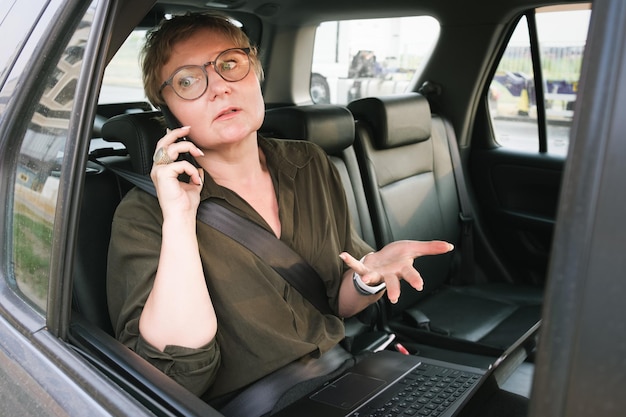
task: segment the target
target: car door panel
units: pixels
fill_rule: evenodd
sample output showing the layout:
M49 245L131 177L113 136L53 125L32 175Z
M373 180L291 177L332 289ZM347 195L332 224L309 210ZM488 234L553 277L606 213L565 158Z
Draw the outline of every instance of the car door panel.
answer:
M474 151L471 157L471 176L473 183L481 185L475 187L478 212L487 236L491 239L496 252L502 259L514 278L532 284L542 284L545 276L551 245L562 175L564 160L559 158L540 154L529 154L498 148Z

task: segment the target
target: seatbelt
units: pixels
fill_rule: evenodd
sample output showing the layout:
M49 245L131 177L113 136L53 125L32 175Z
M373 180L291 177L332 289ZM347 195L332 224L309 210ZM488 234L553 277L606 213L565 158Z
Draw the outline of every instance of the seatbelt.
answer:
M198 219L226 235L249 249L272 267L302 295L307 299L321 312L325 314L332 314L327 300L325 287L322 280L314 269L298 254L276 236L257 224L241 216L209 199L202 202L198 208Z
M460 210L459 217L461 224L461 242L460 246L461 258L460 263L452 282L461 283L469 283L473 282L474 276L474 243L473 232L474 220L466 183L455 133L450 122L442 118L443 123L448 141L449 148L459 201Z
M232 211L209 199L204 201L199 205L197 215L198 219L244 246L268 264L298 291L304 297L323 314L333 314L328 302L324 283L315 270L297 253L272 233L255 223L238 215ZM144 191L156 197L156 190L152 181L149 177L130 171L107 165L94 158L95 163L100 164Z

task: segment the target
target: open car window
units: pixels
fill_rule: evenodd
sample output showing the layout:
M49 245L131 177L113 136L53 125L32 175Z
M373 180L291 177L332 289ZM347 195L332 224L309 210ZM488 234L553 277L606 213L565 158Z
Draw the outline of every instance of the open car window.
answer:
M535 25L524 16L520 20L511 37L490 85L488 93L490 112L497 142L503 147L526 152L547 152L552 155L565 156L568 150L570 131L573 118L584 51L591 12L590 4L572 6L538 8L534 14ZM533 65L535 60L542 79L543 109L537 105L538 98ZM546 126L546 141L542 146L539 139L538 112L545 114ZM533 41L530 29L536 29L539 54L538 61L533 58L531 47Z
M71 174L67 162L69 157L66 151L70 144L70 123L73 107L77 96L80 73L83 68L85 47L90 34L95 6L91 4L77 28L71 35L55 65L45 66L39 74L43 87L36 99L38 104L31 107L31 113L23 113L24 120L29 120L27 127L20 140L19 161L11 175L15 178L12 196L7 196L7 201L12 201L11 260L12 269L11 282L23 297L43 312L47 309L47 299L54 260L55 230L59 221L58 212L60 208L59 195L63 181ZM33 71L24 60L19 60L9 77L11 83L19 89L20 81L19 76ZM34 33L41 33L47 29L40 24Z
M105 71L102 87L99 99L99 104L107 104L129 102L138 102L147 101L143 88L140 61L140 52L145 41L146 29L139 29L132 32L110 62Z

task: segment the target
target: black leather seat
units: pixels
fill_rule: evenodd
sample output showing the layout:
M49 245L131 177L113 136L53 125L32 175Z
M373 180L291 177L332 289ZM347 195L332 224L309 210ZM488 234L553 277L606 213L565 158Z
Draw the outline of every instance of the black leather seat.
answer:
M427 98L415 93L385 97L373 97L356 100L348 105L356 120L356 149L365 182L365 189L379 246L401 239L427 240L440 239L455 243L457 253L463 251L460 242L459 202L444 119L432 116ZM398 304L389 307L389 324L393 330L415 340L427 343L441 343L446 347L455 347L451 340L469 342L499 351L509 346L540 320L542 289L507 283L499 277L489 277L480 284L450 285L455 254L450 254L418 258L415 263L425 282L424 292L418 292L405 285ZM476 275L480 277L480 267L475 264ZM470 346L462 343L455 346Z
M355 128L353 115L344 107L331 105L309 105L284 107L267 110L261 131L265 136L286 139L303 139L317 144L325 151L339 172L343 183L355 228L361 237L372 247L376 246L373 228L364 191L358 163L353 145Z
M116 116L103 123L101 133L104 140L123 143L130 155L118 155L114 150L100 152L98 159L101 163L90 161L86 172L78 234L78 239L74 264L73 294L72 309L89 322L108 333L113 333L108 311L106 288L106 267L112 220L116 207L132 185L107 168L115 167L147 175L151 168L154 149L156 142L165 133L165 129L159 121L160 112L150 112L130 113Z
M72 303L73 309L94 325L112 335L113 331L108 312L106 286L106 273L108 248L114 211L121 200L123 192L123 186L115 175L100 165L90 162L86 171L82 204L79 222L76 250L74 260ZM124 162L116 158L106 158L111 164Z
M132 170L136 173L143 175L149 175L153 163L152 158L156 149L156 142L165 134L166 129L162 119L162 115L160 111L148 111L146 112L130 113L118 115L111 118L104 123L102 127L102 135L104 140L112 142L121 142L125 147L129 154Z

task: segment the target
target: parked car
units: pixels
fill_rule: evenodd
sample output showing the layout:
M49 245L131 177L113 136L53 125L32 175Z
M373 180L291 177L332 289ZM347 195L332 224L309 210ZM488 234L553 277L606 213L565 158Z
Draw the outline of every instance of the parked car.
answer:
M353 349L394 349L376 342L394 337L420 356L486 369L495 365L509 342L495 343L493 332L526 319L529 330L538 325L538 339L529 338L519 359L492 387L496 393L516 393L516 405L489 403L493 397L475 399L464 415L508 415L520 411L532 417L621 416L626 408L623 386L626 382L626 337L623 302L626 295L623 248L626 241L624 176L626 75L626 3L618 0L433 1L294 0L254 1L155 0L29 1L7 0L0 7L0 37L4 39L0 57L0 188L5 199L0 220L2 251L0 271L0 395L3 415L219 416L223 414L184 389L115 339L108 316L105 283L111 216L120 200L132 185L111 167L133 168L130 146L105 135L107 123L122 115L152 114L157 111L143 96L136 57L146 31L167 15L202 10L224 13L239 22L259 49L266 76L262 86L267 109L267 134L283 135L279 109L295 111L316 107L348 115L355 122L354 161L371 151L373 165L362 165L344 175L379 175L379 182L356 183L355 220L363 237L375 247L397 238L450 238L470 258L418 263L427 285L438 289L413 298L404 294L397 306L378 305L386 313L345 322ZM422 143L449 136L454 141L437 143L445 149L447 173L440 175L439 159L424 168L417 160L435 148L393 148L386 153L361 141L368 130L361 100L384 94L383 101L427 99L429 128ZM361 51L375 51L410 75L399 90L374 93L362 84L373 80L372 74L356 74L361 89L341 92L351 102L337 103L340 76L316 73L314 59L316 31L322 22L360 21L372 37L358 36L325 46L338 63L350 62ZM493 284L508 291L506 297L483 298L484 319L475 308L443 325L438 320L463 307L455 302L432 304L437 294L468 294ZM542 37L568 35L577 47L564 56L567 65L557 71L542 58ZM412 25L401 25L397 19L419 16L436 22L431 45L422 47ZM395 135L405 121L417 121L417 113L390 113L388 132ZM506 48L519 45L519 28L526 31L524 61L507 60ZM505 115L498 84L516 100L513 113ZM490 303L511 306L509 316L494 319ZM452 206L426 206L451 190ZM400 166L409 168L411 179L393 177ZM456 184L467 183L467 198L456 194ZM345 156L343 149L328 152L335 162ZM556 24L542 18L558 15L561 20ZM566 117L553 121L558 107ZM417 188L424 183L432 184L427 191ZM456 222L446 223L450 212Z

